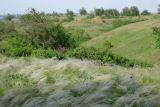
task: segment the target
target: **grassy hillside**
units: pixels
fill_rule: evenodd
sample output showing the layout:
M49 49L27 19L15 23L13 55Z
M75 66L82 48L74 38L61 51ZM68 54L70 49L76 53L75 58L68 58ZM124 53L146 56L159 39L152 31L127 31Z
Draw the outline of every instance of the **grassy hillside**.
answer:
M25 58L17 58L19 59L11 58L7 58L1 55L0 64L0 106L3 107L66 107L126 107L124 106L133 107L160 107L159 99L160 101L160 88L159 67L149 68L135 68L129 69L118 66L101 66L90 61L82 61L74 59L70 59L59 61L55 59L49 59Z
M160 26L160 22L159 18L151 18L151 19L146 21L140 22L135 23L120 27L116 29L106 33L98 37L86 42L87 43L82 44L82 46L92 46L103 49L105 47L104 43L107 39L108 40L115 46L112 48L113 52L114 52L123 56L125 56L129 58L136 59L143 61L150 62L148 63L160 64L160 54L159 56L160 50L155 48L155 37L152 33L152 27Z

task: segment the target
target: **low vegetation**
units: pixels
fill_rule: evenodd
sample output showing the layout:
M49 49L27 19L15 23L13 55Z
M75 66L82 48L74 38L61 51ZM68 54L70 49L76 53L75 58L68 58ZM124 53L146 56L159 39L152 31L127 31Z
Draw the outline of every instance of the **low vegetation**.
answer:
M117 20L113 21L113 24L114 28L115 28L125 25L138 22L148 20L143 18L142 18L139 18L135 19L115 19Z
M159 107L160 93L159 94L160 82L159 75L160 75L158 71L159 67L149 68L134 68L130 69L117 66L101 66L92 62L86 60L80 61L82 60L69 59L61 61L50 59L24 58L20 58L16 59L6 58L4 56L0 60L1 62L0 71L0 106L5 107L23 107L43 106L48 107L54 106L59 107L68 107L91 106L99 106L122 107L126 106L137 107Z
M111 47L110 43L109 45L107 44L109 46L105 46L108 48L101 50L102 49L98 49L93 47L83 47L75 49L70 55L70 57L73 57L78 58L84 60L82 59L87 59L99 61L101 62L101 66L102 65L106 63L115 64L128 67L140 66L143 67L150 67L153 65L145 63L134 60L127 59L126 57L123 57L115 54L110 51L108 47Z

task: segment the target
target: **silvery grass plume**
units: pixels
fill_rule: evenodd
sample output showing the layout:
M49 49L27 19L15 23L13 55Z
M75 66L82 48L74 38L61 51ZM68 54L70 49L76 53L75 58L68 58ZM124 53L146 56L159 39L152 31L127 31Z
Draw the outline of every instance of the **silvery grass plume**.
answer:
M68 59L60 61L54 58L46 59L41 59L29 57L27 58L8 58L1 55L0 64L0 107L160 107L160 77L159 67L149 68L133 68L133 69L121 67L116 65L112 66L102 66L92 61L72 59Z

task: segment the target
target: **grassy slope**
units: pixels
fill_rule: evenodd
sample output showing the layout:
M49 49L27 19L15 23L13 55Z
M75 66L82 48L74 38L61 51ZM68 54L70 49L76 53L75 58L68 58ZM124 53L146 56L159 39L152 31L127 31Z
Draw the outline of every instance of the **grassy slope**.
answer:
M99 35L104 33L110 30L111 28L112 30L112 25L110 24L94 24L90 23L86 24L88 23L83 24L82 22L82 24L78 24L74 22L75 23L68 23L65 25L63 25L69 29L74 29L72 30L81 29L85 30L85 31L91 39L92 38L99 36Z
M78 29L82 29L86 31L84 32L87 32L91 39L92 38L99 36L108 31L112 31L110 30L115 29L115 28L113 24L114 21L118 19L117 18L107 19L103 19L99 17L96 17L92 19L89 19L83 16L79 16L77 17L76 17L74 21L68 22L64 22L63 24L65 28L66 26L66 28L75 30ZM150 17L143 16L141 17L128 17L118 18L121 20L128 20L128 19L133 21L143 19L149 19Z
M152 27L159 26L160 26L160 20L158 19L152 19L145 21L127 25L116 29L95 38L81 45L84 46L93 46L104 49L104 42L107 40L111 41L114 46L112 50L116 53L129 58L137 59L143 61L150 62L148 63L160 64L160 54L159 56L160 50L155 48L155 36L152 35Z

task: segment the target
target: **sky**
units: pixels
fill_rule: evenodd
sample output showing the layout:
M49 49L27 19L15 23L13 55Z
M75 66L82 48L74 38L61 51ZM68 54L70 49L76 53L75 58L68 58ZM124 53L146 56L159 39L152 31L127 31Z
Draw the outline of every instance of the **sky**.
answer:
M27 9L32 8L34 8L39 11L43 11L48 13L52 13L54 11L58 12L62 12L62 13L66 11L66 9L68 9L72 10L77 13L79 9L83 7L87 9L89 11L93 10L95 8L100 8L102 7L106 9L111 8L115 8L119 10L120 10L124 7L129 6L127 7L133 6L137 6L140 10L141 11L145 9L149 10L151 12L156 12L157 10L157 5L160 4L160 0L0 0L0 14L8 14L6 13L15 14L22 14L28 11L27 10Z

